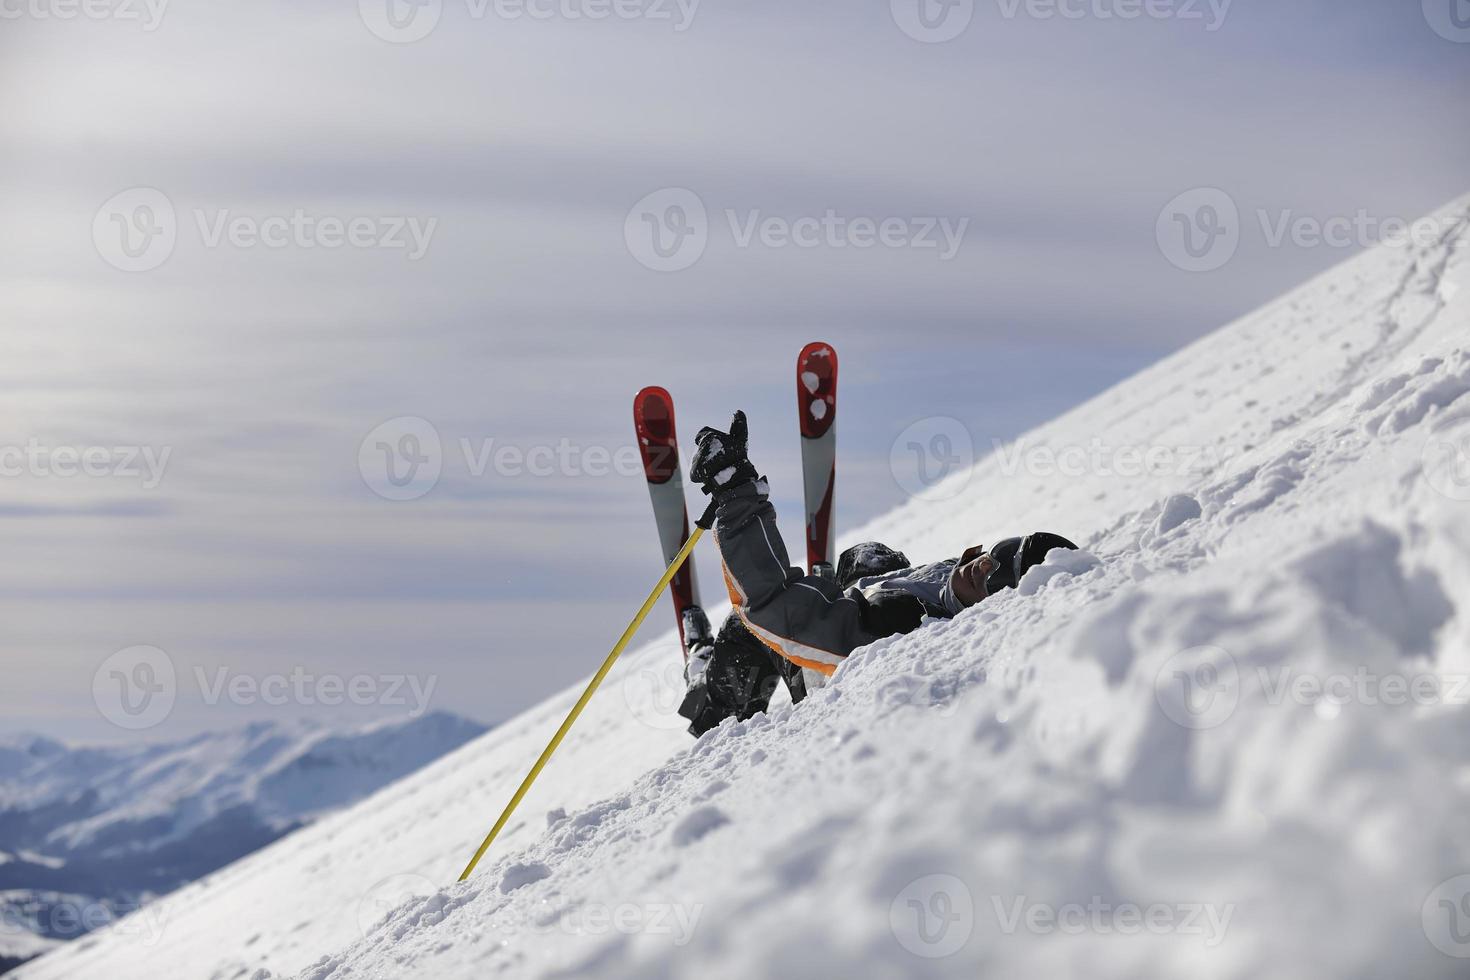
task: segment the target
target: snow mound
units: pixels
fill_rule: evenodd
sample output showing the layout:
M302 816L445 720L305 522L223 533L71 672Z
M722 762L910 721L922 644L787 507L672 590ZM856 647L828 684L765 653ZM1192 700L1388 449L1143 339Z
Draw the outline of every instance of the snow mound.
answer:
M84 949L63 948L22 969L20 977L285 976L332 980L385 977L584 976L610 977L1011 976L1163 977L1464 976L1470 931L1470 711L1470 406L1469 198L1445 210L1453 230L1434 248L1373 250L1170 358L977 464L937 490L846 538L883 541L922 561L1037 528L1067 533L1083 550L1054 553L1022 583L953 619L861 649L807 702L720 727L691 745L673 716L679 659L672 633L627 657L470 882L452 880L577 693L569 691L362 804L313 826L167 900L163 938L148 947L122 923Z

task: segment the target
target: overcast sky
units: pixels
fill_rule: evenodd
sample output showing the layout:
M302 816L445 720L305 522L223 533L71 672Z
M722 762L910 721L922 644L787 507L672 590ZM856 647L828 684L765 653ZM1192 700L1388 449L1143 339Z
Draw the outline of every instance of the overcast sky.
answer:
M981 453L1270 299L1470 188L1470 11L1463 0L1394 3L1114 0L809 3L648 0L372 0L305 3L117 0L69 20L67 0L0 0L0 330L0 638L3 726L78 738L168 737L250 718L341 714L310 704L209 697L196 680L290 674L436 677L431 704L493 722L591 671L659 572L643 479L617 470L631 448L630 398L642 384L664 384L676 395L686 454L697 426L749 410L755 462L772 477L789 540L801 534L792 361L805 340L828 339L842 354L838 522L848 528L902 502L913 475L889 463L896 437L922 419L958 417ZM144 684L138 645L162 649L177 674L177 703L143 726L98 706L115 669ZM428 460L402 488L387 480L381 444ZM673 622L662 605L645 634ZM351 717L404 711L379 704Z

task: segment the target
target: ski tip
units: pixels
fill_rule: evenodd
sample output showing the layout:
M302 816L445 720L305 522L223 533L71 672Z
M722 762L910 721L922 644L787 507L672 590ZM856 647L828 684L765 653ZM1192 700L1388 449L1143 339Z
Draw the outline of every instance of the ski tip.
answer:
M798 358L798 362L814 359L824 358L830 360L835 369L837 358L835 347L828 343L814 340L803 347Z
M672 415L673 403L671 394L663 386L644 386L635 395L633 404L635 416L650 409L663 409Z
M640 390L635 396L633 406L634 420L640 439L651 438L660 441L672 441L675 429L675 415L672 397L666 389L658 386L649 386Z
M633 407L635 431L646 477L650 483L663 484L676 477L679 471L679 461L673 401L668 391L660 386L649 386L640 390L635 397Z
M797 386L800 433L807 438L819 438L830 431L835 421L835 398L838 364L835 348L825 342L811 342L803 348L797 360Z

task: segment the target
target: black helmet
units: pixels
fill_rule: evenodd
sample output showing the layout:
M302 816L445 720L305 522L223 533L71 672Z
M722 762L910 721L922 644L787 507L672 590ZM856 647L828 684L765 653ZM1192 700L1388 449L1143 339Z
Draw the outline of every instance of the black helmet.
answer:
M886 574L911 567L911 562L903 553L877 542L865 542L846 549L839 558L835 579L844 590L860 579Z
M1048 532L1035 532L1024 537L1012 537L999 542L990 549L990 554L998 565L987 579L987 593L992 594L1003 588L1014 588L1029 569L1041 563L1049 551L1056 548L1076 550L1078 546L1062 536Z

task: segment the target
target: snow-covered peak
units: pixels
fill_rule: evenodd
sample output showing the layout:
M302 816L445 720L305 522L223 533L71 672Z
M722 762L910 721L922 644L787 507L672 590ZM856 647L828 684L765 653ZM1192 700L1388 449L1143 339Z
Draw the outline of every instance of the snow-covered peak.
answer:
M41 809L85 801L86 818L52 823L43 839L24 842L66 855L87 847L122 821L140 823L158 817L170 819L169 834L180 834L232 807L252 805L264 821L276 828L304 822L351 799L356 799L482 733L485 727L442 711L412 719L386 721L343 733L302 721L257 723L178 741L138 745L69 745L37 736L17 735L0 740L0 812Z
M0 913L7 929L0 939L0 957L22 958L49 944L74 937L94 926L71 921L72 910L91 910L102 917L131 908L214 870L327 813L357 801L482 734L485 727L448 713L431 713L417 718L384 721L353 730L335 731L304 722L259 723L170 742L135 745L72 745L31 734L0 737Z
M922 562L1010 534L1050 528L1083 543L1083 554L1055 556L1010 591L945 622L859 650L809 701L721 727L691 745L675 716L679 656L672 632L626 656L469 883L454 878L578 692L569 690L393 787L157 904L157 936L127 920L89 944L60 950L23 969L20 977L235 977L733 976L1446 977L1463 975L1470 867L1467 693L1458 682L1470 667L1470 354L1470 198L1439 214L1445 237L1431 247L1383 248L1364 254L980 461L973 469L844 539L879 539Z

